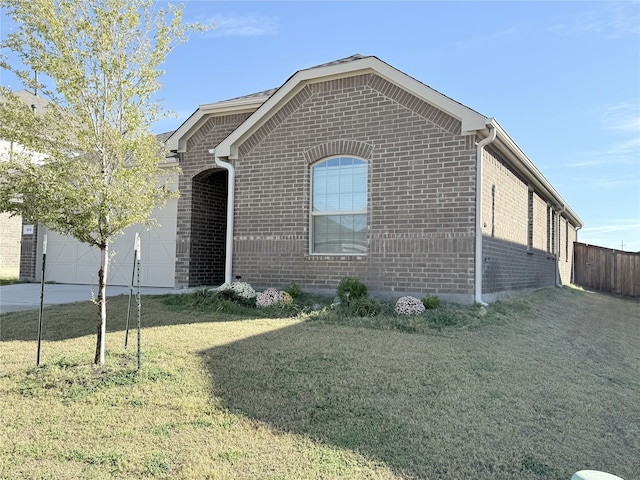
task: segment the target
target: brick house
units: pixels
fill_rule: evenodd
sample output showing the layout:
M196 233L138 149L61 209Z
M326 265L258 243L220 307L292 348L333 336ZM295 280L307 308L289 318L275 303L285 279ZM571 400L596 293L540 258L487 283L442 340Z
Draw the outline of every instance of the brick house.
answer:
M180 198L160 212L162 231L147 239L151 246L143 249L144 285L169 286L214 285L240 277L257 288L285 286L294 281L305 290L334 292L341 277L354 276L365 282L373 294L390 295L435 293L442 299L466 303L492 301L509 292L571 282L573 245L582 221L497 122L457 102L374 57L355 56L296 72L279 88L229 100L202 105L165 141L184 173L177 180ZM54 282L89 283L78 266L83 258L92 258L78 248L71 255L51 254ZM120 270L129 272L130 240L125 244L116 242L112 251L120 251ZM128 274L117 275L118 265L112 269L111 284L125 284ZM72 240L58 239L65 249Z
M239 277L257 286L283 286L294 280L304 289L333 291L343 276L356 276L379 294L434 293L445 299L464 302L491 301L508 292L570 282L573 243L583 223L498 123L445 96L374 57L355 56L295 73L278 89L202 106L168 138L168 145L178 155L183 174L179 180L175 281L177 285L215 284Z
M22 268L26 270L30 269L30 261L35 267L35 257L33 253L33 248L36 226L29 226L24 230L21 216L11 216L7 213L0 212L0 278L17 278ZM15 92L17 97L32 109L35 114L42 114L47 108L49 101L27 90L20 90ZM23 151L23 147L10 141L0 139L0 161L11 156L15 151ZM21 250L26 254L21 258ZM35 153L34 158L39 157Z

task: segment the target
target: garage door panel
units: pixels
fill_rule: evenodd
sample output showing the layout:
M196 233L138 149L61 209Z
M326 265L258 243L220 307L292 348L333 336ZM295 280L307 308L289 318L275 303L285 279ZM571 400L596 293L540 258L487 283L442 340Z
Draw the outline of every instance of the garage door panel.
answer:
M134 241L136 232L140 233L141 245L141 286L174 287L177 201L173 199L167 203L164 209L152 212L152 218L156 218L161 225L151 229L139 224L127 228L110 246L110 260L107 283L111 285L129 285L131 281L134 257ZM83 244L72 238L48 231L47 262L45 280L60 283L97 284L97 274L100 263L100 253L98 248Z

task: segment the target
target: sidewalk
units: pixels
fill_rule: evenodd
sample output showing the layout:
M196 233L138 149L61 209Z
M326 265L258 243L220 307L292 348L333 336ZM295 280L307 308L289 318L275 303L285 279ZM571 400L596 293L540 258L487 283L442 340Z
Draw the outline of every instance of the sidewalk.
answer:
M20 283L10 285L0 286L0 314L14 311L34 309L39 309L40 303L41 285L37 283ZM44 306L49 305L88 301L97 296L97 286L91 285L44 284ZM174 293L188 293L189 289L182 289L151 287L141 287L141 295L154 295ZM107 286L107 296L115 296L129 293L129 287L121 286Z

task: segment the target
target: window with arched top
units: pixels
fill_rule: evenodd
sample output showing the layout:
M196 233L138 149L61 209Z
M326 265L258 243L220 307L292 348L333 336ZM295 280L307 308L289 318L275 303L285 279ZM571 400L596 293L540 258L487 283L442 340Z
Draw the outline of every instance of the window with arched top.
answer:
M365 254L367 249L367 232L368 162L352 157L333 157L314 164L311 168L311 225L310 252L314 254Z

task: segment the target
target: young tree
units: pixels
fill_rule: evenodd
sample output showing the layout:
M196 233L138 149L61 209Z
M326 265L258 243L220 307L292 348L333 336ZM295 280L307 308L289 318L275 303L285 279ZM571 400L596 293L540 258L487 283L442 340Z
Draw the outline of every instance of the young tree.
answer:
M150 212L178 193L169 190L170 177L179 172L161 168L166 154L150 129L153 122L167 114L155 96L160 87L161 67L168 53L199 25L182 23L182 8L169 5L166 10L158 9L153 0L0 0L0 4L18 27L0 43L1 48L10 50L19 61L14 65L3 55L0 67L15 72L26 86L36 87L50 102L46 110L35 115L32 109L6 88L0 89L0 137L23 147L0 163L0 211L7 211L41 223L61 234L68 235L100 249L99 284L97 303L99 308L95 363L104 364L106 324L106 285L109 262L109 245L124 228L136 223L147 223ZM34 71L50 80L53 85L34 84ZM32 152L39 152L36 160Z

